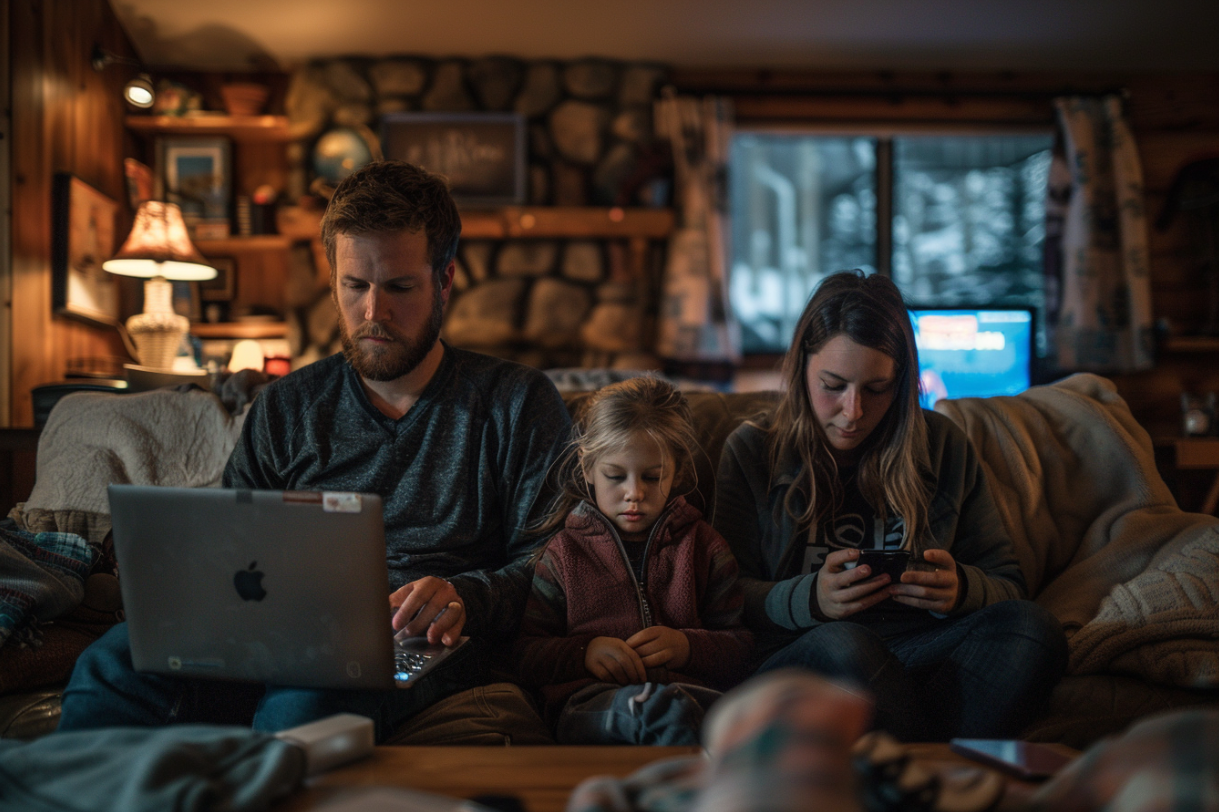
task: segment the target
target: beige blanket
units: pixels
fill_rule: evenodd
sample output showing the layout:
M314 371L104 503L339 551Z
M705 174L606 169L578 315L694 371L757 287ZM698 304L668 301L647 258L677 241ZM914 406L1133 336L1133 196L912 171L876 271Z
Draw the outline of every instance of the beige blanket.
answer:
M37 453L37 475L30 497L9 513L21 527L37 532L51 530L77 533L98 546L110 528L107 484L126 483L189 487L218 486L226 461L239 436L244 414L233 418L215 395L201 390L161 389L137 394L77 393L65 397L56 404L40 437Z
M1052 385L1032 388L1020 396L940 401L934 407L964 428L979 453L1034 598L1061 619L1070 641L1070 673L1124 672L1157 682L1190 687L1219 686L1219 518L1181 511L1156 469L1150 436L1137 423L1109 380L1090 374L1078 374Z

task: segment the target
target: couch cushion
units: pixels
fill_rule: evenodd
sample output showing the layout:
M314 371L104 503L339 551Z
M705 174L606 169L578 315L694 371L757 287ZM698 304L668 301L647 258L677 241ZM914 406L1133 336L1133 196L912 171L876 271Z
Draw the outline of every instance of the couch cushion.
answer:
M62 688L48 688L0 697L0 738L30 740L54 732L60 719Z
M1141 718L1149 715L1179 708L1198 706L1219 708L1219 690L1192 690L1154 684L1128 676L1099 674L1065 677L1054 690L1045 713L1020 736L1027 740L1059 742L1081 750L1104 736L1116 735Z

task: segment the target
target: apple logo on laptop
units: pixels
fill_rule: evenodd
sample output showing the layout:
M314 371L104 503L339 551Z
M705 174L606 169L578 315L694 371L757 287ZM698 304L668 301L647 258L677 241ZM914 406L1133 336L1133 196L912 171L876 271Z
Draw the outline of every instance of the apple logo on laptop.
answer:
M239 596L246 601L262 601L267 594L261 583L264 573L255 569L257 562L253 560L247 570L238 571L234 577L234 585Z

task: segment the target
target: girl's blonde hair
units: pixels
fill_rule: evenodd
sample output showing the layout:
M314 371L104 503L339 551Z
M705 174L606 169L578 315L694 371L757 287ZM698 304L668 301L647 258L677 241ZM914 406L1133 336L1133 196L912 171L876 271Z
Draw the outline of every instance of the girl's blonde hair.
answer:
M784 501L784 509L805 529L817 527L835 512L844 497L839 472L824 431L816 417L809 398L807 371L809 357L819 352L834 336L845 335L857 344L880 351L895 361L895 397L882 421L864 442L857 477L861 494L883 519L891 512L903 518L905 525L905 546L917 551L928 524L930 490L923 461L927 458L927 432L919 401L918 358L910 318L901 294L889 278L856 271L836 273L823 280L804 309L782 367L785 392L773 411L769 433L770 470L776 471L783 455L794 449L803 464ZM797 515L793 499L798 492L807 500L804 510Z
M546 516L537 528L539 534L548 535L562 526L571 510L582 500L596 501L586 475L600 458L619 449L635 434L644 434L656 441L662 452L666 466L672 465L674 476L671 494L689 492L695 485L694 457L699 448L689 405L685 396L665 380L650 376L642 376L605 386L591 395L578 411L573 428L573 438L558 464L559 490L552 502Z

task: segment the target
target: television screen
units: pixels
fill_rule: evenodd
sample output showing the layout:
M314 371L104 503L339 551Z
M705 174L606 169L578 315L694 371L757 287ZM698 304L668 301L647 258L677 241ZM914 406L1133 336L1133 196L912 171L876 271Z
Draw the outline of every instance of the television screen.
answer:
M939 399L1019 394L1031 385L1033 318L1031 309L994 307L990 308L912 308L910 312L919 355L921 402L924 408L931 408Z

